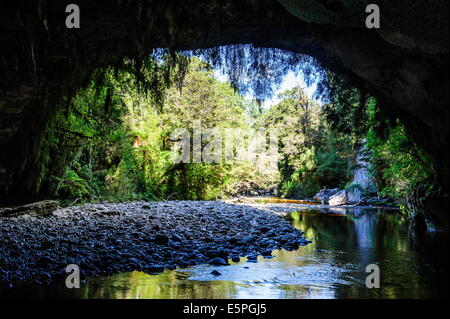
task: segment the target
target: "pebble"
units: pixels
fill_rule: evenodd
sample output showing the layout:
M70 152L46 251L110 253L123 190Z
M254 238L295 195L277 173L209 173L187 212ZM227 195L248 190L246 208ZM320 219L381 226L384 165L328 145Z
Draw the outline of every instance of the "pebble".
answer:
M44 219L31 216L0 217L0 287L9 287L41 285L66 276L65 267L69 264L79 264L82 278L136 270L152 273L157 273L164 270L198 264L228 265L228 257L234 262L240 262L240 257L247 256L255 262L260 251L262 255L270 256L270 250L279 249L287 245L293 247L309 243L301 231L296 229L276 213L259 208L220 201L183 201L149 202L138 201L126 203L95 203L59 209ZM269 234L278 234L271 238Z

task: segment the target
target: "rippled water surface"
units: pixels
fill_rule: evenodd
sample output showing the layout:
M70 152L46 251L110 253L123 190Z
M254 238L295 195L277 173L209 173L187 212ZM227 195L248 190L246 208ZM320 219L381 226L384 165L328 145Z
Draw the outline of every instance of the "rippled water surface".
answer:
M291 213L286 218L292 225L304 231L313 243L290 252L283 250L275 251L272 259L258 258L258 263L251 263L244 260L229 266L217 267L206 265L200 265L172 271L166 271L158 275L150 275L139 272L126 273L105 277L88 279L80 289L67 289L61 285L33 290L27 290L26 295L33 297L94 298L292 298L431 298L448 297L448 234L437 233L419 237L410 230L407 220L394 211L378 209L354 209L343 209L337 213L309 210ZM379 265L381 276L381 289L367 289L365 285L365 266L373 263ZM223 274L217 277L209 273L215 269Z

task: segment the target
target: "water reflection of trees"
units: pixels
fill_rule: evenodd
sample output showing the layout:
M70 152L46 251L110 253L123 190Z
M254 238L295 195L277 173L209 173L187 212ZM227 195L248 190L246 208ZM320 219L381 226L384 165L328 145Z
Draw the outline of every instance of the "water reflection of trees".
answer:
M435 250L425 242L418 244L417 240L413 241L413 234L406 218L394 211L378 209L347 208L344 212L329 211L325 213L306 211L294 213L290 221L298 228L303 230L316 244L316 248L348 252L342 255L337 254L329 256L331 263L343 266L348 263L360 264L359 274L355 274L355 284L338 288L336 292L336 298L420 298L432 296L432 292L439 289L439 280L425 268L422 260L423 255L418 247L425 245L429 248L425 251ZM366 275L365 266L372 263L378 264L381 272L381 289L367 289L364 284ZM448 254L444 263L448 265ZM438 267L435 259L433 267Z
M84 288L80 288L80 298L86 298L141 299L190 299L203 298L210 299L225 298L235 294L236 286L231 282L224 281L204 282L196 282L181 280L177 278L178 274L174 271L167 271L158 275L150 275L140 272L135 272L119 274L96 280L92 282Z

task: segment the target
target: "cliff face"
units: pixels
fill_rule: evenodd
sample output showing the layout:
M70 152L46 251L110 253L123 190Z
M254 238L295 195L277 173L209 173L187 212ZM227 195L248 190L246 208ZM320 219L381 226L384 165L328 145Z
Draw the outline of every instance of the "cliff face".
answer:
M363 140L356 156L355 163L355 167L353 173L353 179L351 183L352 187L347 190L347 195L348 201L353 202L357 202L361 201L364 197L376 195L377 191L377 186L375 181L371 173L370 153L366 146L366 142L367 141Z
M312 55L334 71L347 75L355 85L373 94L378 98L387 114L400 116L406 124L409 134L433 159L441 174L437 177L439 184L448 189L449 140L448 45L448 0L422 1L418 0L378 1L381 11L381 29L376 31L364 28L366 1L346 0L246 0L221 1L217 0L109 1L107 6L95 1L78 1L81 11L81 29L69 29L65 27L65 3L58 1L37 1L17 1L1 4L0 17L1 48L0 53L0 186L1 200L27 200L41 195L40 181L44 173L42 162L52 160L45 157L45 131L56 109L63 106L62 97L82 86L95 68L118 63L123 57L142 58L153 48L164 47L183 49L203 48L236 43L252 43L257 46L275 47Z
M334 206L338 205L355 204L365 201L373 197L377 196L377 186L375 180L372 175L371 168L371 163L370 152L366 146L366 140L363 139L356 155L354 168L353 171L353 178L349 186L348 186L343 190L339 191L338 189L330 190L333 194L330 195L327 200L329 205ZM322 190L323 192L328 190Z

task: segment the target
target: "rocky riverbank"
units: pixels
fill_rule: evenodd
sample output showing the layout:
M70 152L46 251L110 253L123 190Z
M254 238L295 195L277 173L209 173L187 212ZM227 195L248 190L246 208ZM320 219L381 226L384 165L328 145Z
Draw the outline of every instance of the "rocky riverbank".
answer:
M245 256L254 261L258 255L270 256L272 250L281 248L292 250L308 243L302 232L294 228L278 215L258 208L217 201L196 202L192 201L169 201L152 203L138 202L114 204L110 203L94 204L58 209L48 216L33 216L28 214L17 216L0 217L0 286L5 287L41 285L66 277L65 269L68 264L76 264L80 266L82 278L101 275L138 270L149 273L157 273L163 270L203 263L226 264L231 257L235 261Z

